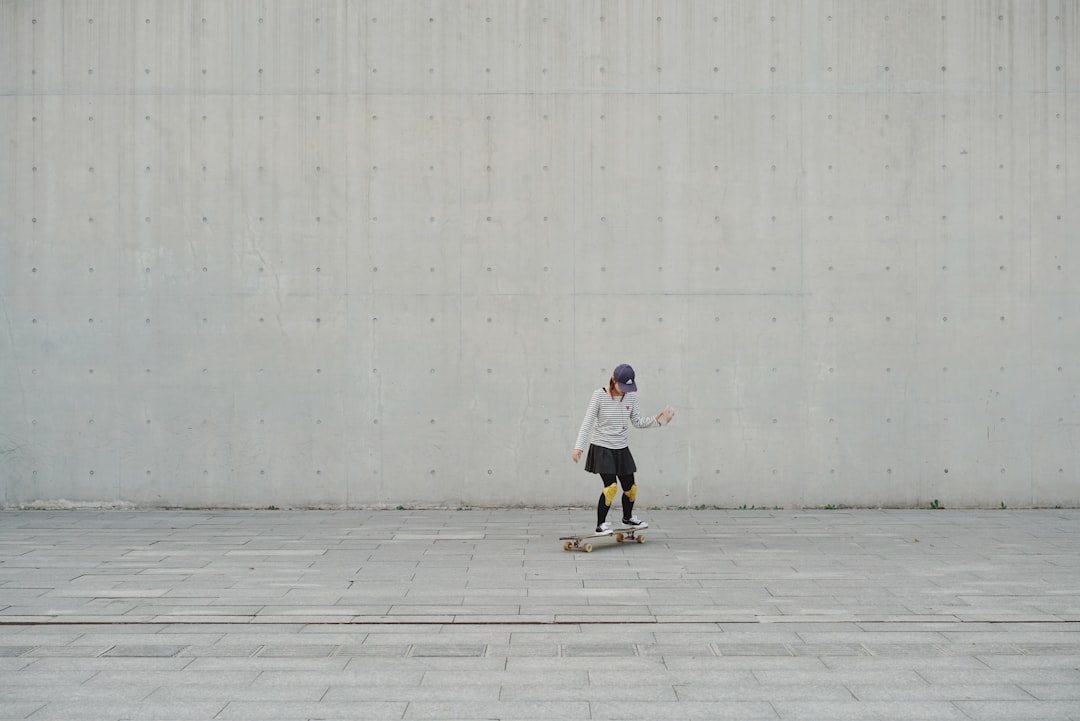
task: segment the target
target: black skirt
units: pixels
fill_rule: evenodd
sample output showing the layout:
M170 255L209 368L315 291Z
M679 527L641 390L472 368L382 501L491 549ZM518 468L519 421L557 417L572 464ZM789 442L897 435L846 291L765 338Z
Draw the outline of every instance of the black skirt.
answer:
M592 444L590 444L586 460L585 469L589 473L625 475L636 473L636 465L629 448L615 449L610 449Z

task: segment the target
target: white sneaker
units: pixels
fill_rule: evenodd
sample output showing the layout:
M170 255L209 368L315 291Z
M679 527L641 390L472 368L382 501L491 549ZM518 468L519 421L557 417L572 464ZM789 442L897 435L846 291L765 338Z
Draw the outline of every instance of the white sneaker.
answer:
M626 526L631 527L636 527L647 528L648 524L642 521L635 515L633 515L628 519L624 519L623 522Z
M596 527L596 533L599 534L609 535L613 532L612 529L611 524L606 521Z

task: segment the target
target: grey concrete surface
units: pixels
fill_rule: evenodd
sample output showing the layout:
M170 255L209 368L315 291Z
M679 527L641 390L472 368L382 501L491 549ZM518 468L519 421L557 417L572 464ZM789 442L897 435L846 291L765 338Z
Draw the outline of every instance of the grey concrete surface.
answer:
M0 512L0 719L116 719L702 719L829 721L849 718L1080 721L1080 511L655 511L644 544L597 543L592 554L563 552L557 537L587 528L593 520L588 510L145 512Z
M1074 0L649 0L533 1L320 0L311 2L0 0L0 505L67 502L206 507L579 504L579 482L565 462L589 395L620 361L636 365L646 409L678 408L675 427L634 439L647 478L670 505L770 506L1031 506L1080 505L1080 280L1078 225L1080 13Z

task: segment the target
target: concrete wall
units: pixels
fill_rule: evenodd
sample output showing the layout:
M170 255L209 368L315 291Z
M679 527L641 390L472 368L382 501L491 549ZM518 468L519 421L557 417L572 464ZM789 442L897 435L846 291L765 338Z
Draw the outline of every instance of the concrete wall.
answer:
M679 409L673 427L634 435L643 506L656 505L1073 505L1080 503L1080 94L1080 9L1074 0L514 0L129 0L0 0L0 504L54 501L213 506L592 504L601 485L568 458L589 395L620 361L636 365L644 410Z

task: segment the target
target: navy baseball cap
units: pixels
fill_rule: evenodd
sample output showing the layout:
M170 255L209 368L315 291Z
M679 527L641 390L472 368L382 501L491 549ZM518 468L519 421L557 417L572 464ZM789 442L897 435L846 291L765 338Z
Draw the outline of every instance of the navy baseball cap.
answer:
M635 373L632 367L627 364L621 364L613 371L613 376L620 391L624 393L636 392L638 390L635 381Z

